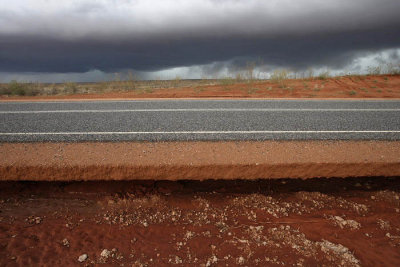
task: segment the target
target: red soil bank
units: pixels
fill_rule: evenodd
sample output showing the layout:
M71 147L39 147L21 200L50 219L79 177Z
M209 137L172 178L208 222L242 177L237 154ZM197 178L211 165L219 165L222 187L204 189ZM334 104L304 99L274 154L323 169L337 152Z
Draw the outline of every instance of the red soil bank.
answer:
M294 179L250 181L181 181L177 182L153 181L49 183L45 182L0 182L0 266L7 266L123 266L281 266L400 266L400 178L341 178L300 180ZM81 264L77 258L85 254L89 257Z
M154 179L171 180L190 179L194 180L217 179L299 178L328 177L396 176L400 176L400 142L382 141L266 141L262 142L163 142L159 143L143 142L101 143L94 142L78 143L0 143L0 180L17 181L62 181L85 180L150 180Z

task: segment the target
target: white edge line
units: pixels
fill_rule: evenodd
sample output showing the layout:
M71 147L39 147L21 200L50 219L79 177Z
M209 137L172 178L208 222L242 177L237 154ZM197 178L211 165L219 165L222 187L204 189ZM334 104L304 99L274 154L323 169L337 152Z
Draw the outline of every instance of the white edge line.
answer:
M34 114L57 113L112 113L145 112L396 112L400 111L400 109L279 109L265 108L245 109L225 108L219 109L215 109L209 108L211 109L135 109L113 110L54 110L24 111L0 111L0 114Z
M174 135L187 134L282 134L289 133L310 134L314 134L335 133L340 134L363 133L400 133L400 130L374 131L375 130L357 131L332 131L326 130L328 131L182 131L160 132L162 131L154 132L36 132L38 133L33 132L23 133L19 132L13 133L0 133L0 136L23 136L46 135L129 135L152 134L170 134Z
M369 102L373 103L380 102L399 102L400 99L379 98L373 99L366 99L368 98L360 99L350 99L346 98L338 99L330 98L332 99L306 99L282 98L248 99L244 98L240 99L214 99L208 98L196 99L174 98L166 98L162 99L140 99L118 100L96 99L60 100L28 101L30 100L0 100L0 104L36 104L34 103L43 104L55 104L59 103L63 104L90 103L118 103L141 102L204 102L316 102L320 101L327 102Z

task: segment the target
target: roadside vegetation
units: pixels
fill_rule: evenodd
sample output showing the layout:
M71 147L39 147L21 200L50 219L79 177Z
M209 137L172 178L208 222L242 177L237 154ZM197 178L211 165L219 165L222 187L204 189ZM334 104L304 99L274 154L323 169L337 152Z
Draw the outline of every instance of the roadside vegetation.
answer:
M14 80L10 82L11 83L1 85L0 90L0 95L21 96L34 96L40 94L40 91L42 87L42 85L38 83L21 83Z
M171 80L143 80L131 73L125 74L116 73L113 78L108 81L85 83L66 82L62 83L49 83L27 82L14 80L8 83L0 83L0 97L31 96L57 96L83 94L98 94L109 93L130 92L136 95L159 93L165 93L165 89L174 89L175 91L191 89L197 96L216 87L221 87L226 94L239 86L242 92L252 95L262 92L272 93L277 90L283 90L292 94L294 90L298 90L319 92L330 86L335 82L338 86L346 78L354 82L364 81L370 77L373 77L369 84L368 89L363 85L347 90L342 94L352 96L357 95L360 90L364 93L382 93L385 86L390 85L390 77L400 75L400 65L389 65L369 68L367 74L346 74L342 76L334 76L328 71L316 73L313 69L309 69L303 72L294 72L287 69L277 69L270 74L269 79L260 79L260 73L256 72L256 63L248 63L245 67L244 71L237 73L233 76L214 78L203 77L202 79L183 79L178 76ZM314 95L310 93L310 98Z

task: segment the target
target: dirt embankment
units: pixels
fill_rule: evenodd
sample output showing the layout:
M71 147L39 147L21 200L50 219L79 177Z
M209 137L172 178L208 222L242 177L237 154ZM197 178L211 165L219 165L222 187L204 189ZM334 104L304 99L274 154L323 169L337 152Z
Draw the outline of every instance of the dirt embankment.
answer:
M298 180L294 179L247 181L181 181L177 182L157 181L94 182L0 182L0 266L7 266L154 266L373 266L400 266L400 178L364 177L363 178Z
M400 98L400 75L381 75L375 76L372 75L368 76L350 76L327 78L297 79L293 79L274 81L251 81L219 80L215 85L206 84L202 81L192 81L189 86L187 81L183 81L182 87L178 84L169 88L163 88L161 83L158 87L156 81L152 81L147 85L142 81L139 90L133 83L126 86L124 82L116 83L114 81L112 89L107 89L107 83L78 84L77 87L81 93L70 94L62 93L66 85L58 84L60 93L53 95L25 96L0 96L0 100L69 100L96 99L133 99L156 98Z
M153 179L174 180L190 179L194 180L217 179L297 178L330 177L394 176L400 176L400 142L380 141L265 141L261 142L170 142L156 143L138 142L104 143L89 142L85 143L6 143L0 144L0 180L59 181L92 180L149 180Z

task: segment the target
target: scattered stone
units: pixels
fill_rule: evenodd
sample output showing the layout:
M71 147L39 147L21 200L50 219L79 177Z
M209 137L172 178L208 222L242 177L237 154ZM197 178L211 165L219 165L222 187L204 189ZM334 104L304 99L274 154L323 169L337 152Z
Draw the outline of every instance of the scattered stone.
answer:
M214 255L212 257L208 259L205 266L208 267L209 267L218 262L218 258Z
M179 256L175 256L175 257L172 261L170 258L169 262L172 262L174 264L182 264L183 261L182 260Z
M352 254L348 248L340 244L335 244L330 242L326 240L321 241L323 242L319 242L322 251L329 254L331 252L342 260L342 265L345 266L360 266L360 263L358 259Z
M383 230L390 230L391 228L390 223L387 221L385 221L381 219L380 218L377 222L380 229Z
M69 239L64 238L62 241L62 245L68 247L70 246L70 244L68 240Z
M243 265L245 263L245 259L241 256L236 259L236 263L239 265Z
M40 217L30 216L26 219L24 220L26 221L30 224L40 224L42 222L42 218Z
M335 224L339 226L342 229L346 227L349 228L354 229L352 230L359 229L361 226L361 224L354 220L346 220L339 216L334 216L330 219L333 220Z
M386 237L393 239L400 239L400 236L394 236L389 233L386 233Z
M132 266L133 267L143 267L147 265L144 265L144 264L139 261L141 260L136 260Z
M100 254L100 263L105 263L108 261L106 260L110 258L114 259L119 260L123 259L123 255L117 251L119 250L118 249L114 248L110 250L104 248ZM132 258L132 253L131 256Z
M107 250L108 249L103 249L103 250L100 255L101 257L105 258L109 258L111 255L111 251Z
M194 233L190 231L187 231L185 235L185 239L187 240L191 239L194 235Z
M78 261L82 263L83 262L87 260L88 259L88 255L87 254L83 254L79 256Z

